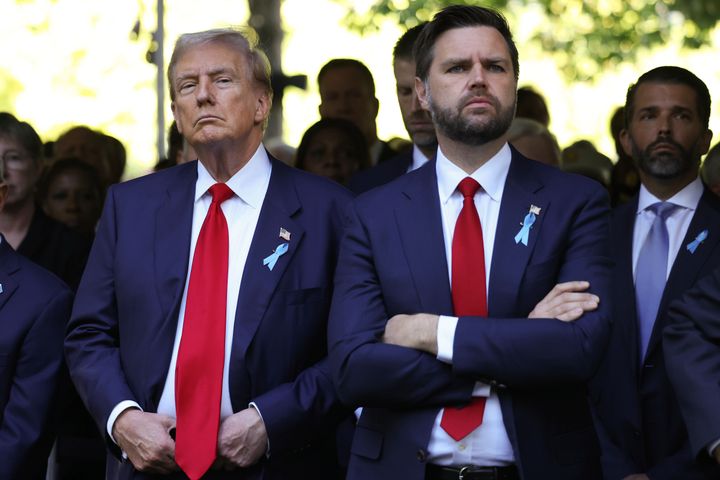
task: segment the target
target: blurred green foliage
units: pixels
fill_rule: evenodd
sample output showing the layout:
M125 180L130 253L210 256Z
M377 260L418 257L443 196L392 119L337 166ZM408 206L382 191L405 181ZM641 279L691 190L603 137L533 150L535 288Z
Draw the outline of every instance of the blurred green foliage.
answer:
M710 44L710 34L720 18L720 0L661 0L653 2L645 0L485 0L482 5L500 10L504 13L512 27L523 12L533 8L543 17L530 36L531 40L553 56L557 64L568 80L588 80L624 61L632 61L642 50L674 42L693 49ZM447 5L458 4L478 5L478 1L454 0L376 0L367 8L360 10L352 0L333 0L347 8L346 22L349 28L362 32L377 30L384 21L390 20L408 28L431 19L433 14Z

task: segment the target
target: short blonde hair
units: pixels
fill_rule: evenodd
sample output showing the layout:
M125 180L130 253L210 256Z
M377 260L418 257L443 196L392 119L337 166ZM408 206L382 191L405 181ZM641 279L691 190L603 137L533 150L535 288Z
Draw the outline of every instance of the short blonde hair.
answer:
M269 61L266 55L258 46L258 34L250 27L234 27L232 28L221 28L186 34L181 35L176 42L170 61L167 73L171 100L175 101L175 93L173 79L177 62L190 49L200 45L214 43L222 43L232 47L245 56L253 79L264 88L271 101L273 93L271 82L271 69Z

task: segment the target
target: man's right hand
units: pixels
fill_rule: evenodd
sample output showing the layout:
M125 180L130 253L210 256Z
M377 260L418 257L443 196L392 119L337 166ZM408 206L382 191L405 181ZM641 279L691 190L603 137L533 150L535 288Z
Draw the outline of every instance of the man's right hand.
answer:
M555 318L562 321L570 322L578 319L586 312L596 310L600 300L596 295L588 293L583 293L590 287L589 282L585 281L572 281L558 284L539 302L528 316L530 318Z
M121 413L117 418L112 429L113 436L117 444L127 455L135 469L142 472L151 473L166 474L179 470L174 458L175 450L175 443L168 432L175 426L175 420L168 416L140 411L134 408L130 408Z

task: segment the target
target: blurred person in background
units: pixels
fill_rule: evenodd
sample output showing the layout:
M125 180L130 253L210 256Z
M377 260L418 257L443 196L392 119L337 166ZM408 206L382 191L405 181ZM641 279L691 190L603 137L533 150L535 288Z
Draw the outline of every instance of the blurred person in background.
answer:
M43 480L46 476L47 462L54 436L55 418L59 405L56 396L62 375L63 353L62 349L64 329L70 314L72 295L69 289L54 275L14 251L0 233L0 458L0 478L4 480ZM3 180L4 162L0 162L0 213L8 196L8 186ZM2 139L0 144L4 150L8 143L7 139Z
M720 143L717 143L707 154L702 164L701 171L702 179L707 187L716 195L720 195Z
M365 64L355 59L337 58L329 61L321 68L317 79L321 100L319 111L321 118L341 118L353 122L361 131L365 137L371 155L371 166L395 156L398 152L392 148L390 144L381 140L377 136L376 120L379 110L379 101L375 95L375 86L372 74Z
M322 119L310 127L304 134L297 151L295 166L300 169L331 179L345 186L352 175L358 171L367 168L369 164L369 150L362 134L356 126L347 120L339 119Z
M59 222L85 235L92 236L102 209L104 195L98 173L95 168L75 157L70 157L55 161L44 174L38 186L38 201L47 215Z
M560 166L561 160L561 154L560 149L555 138L544 125L537 121L528 118L516 117L513 121L507 134L507 140L511 144L522 154L531 159L556 167Z

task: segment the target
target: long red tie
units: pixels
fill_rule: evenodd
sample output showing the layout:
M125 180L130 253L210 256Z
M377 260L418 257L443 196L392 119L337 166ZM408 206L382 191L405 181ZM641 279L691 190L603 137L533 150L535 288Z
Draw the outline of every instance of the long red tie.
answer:
M457 188L464 197L463 206L456 223L452 245L452 296L455 316L487 316L486 286L484 248L481 224L474 202L474 195L481 186L474 179L467 177L460 182ZM445 407L440 425L452 438L458 441L467 436L482 423L486 399L485 397L474 397L466 407Z
M184 322L177 360L175 384L177 422L176 427L176 462L191 480L201 479L215 460L220 416L221 397L225 347L226 311L229 243L227 223L220 205L234 194L224 183L217 183L209 189L212 196L212 202L199 234L193 258L187 296Z

